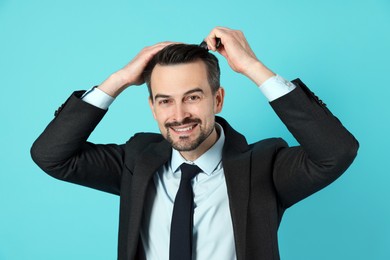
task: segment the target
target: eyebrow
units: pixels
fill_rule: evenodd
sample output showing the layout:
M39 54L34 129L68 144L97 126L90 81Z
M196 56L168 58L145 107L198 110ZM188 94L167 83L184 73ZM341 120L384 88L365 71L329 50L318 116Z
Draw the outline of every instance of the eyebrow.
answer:
M200 88L195 88L193 89L188 91L184 93L184 96L187 95L197 92L199 92L203 93L203 90ZM161 94L157 94L154 96L154 100L158 99L159 98L169 98L172 96L168 95Z

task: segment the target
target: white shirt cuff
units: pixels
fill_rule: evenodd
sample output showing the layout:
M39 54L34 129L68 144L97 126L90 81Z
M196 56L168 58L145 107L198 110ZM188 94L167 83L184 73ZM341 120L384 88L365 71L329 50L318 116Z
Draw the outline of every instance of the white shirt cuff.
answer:
M289 81L278 75L276 75L266 80L263 84L259 86L259 88L266 97L268 100L270 102L289 93L290 92L295 89L295 85Z
M109 95L99 89L95 87L91 89L87 91L86 91L82 97L82 100L90 104L105 110L109 109L108 108L112 103L115 99Z

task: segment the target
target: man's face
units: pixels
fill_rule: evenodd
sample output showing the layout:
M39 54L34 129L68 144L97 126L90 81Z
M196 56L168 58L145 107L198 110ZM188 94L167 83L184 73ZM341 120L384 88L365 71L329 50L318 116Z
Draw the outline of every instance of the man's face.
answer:
M224 95L222 87L213 96L207 77L206 65L201 61L194 61L196 62L174 65L156 65L151 75L152 99L148 101L162 134L171 144L177 150L183 152L193 152L199 156L215 143L217 136L214 126L215 122L215 114L220 112L222 108Z

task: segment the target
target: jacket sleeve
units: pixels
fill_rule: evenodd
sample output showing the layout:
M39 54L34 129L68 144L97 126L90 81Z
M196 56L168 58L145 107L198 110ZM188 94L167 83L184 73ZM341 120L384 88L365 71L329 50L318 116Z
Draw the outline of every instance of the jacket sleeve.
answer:
M109 144L105 145L98 145L87 142L88 137L103 117L106 111L89 104L79 99L84 91L79 91L72 94L70 98L56 112L54 118L34 143L31 149L31 155L35 163L48 174L58 179L74 183L115 194L119 194L120 188L120 181L123 164L124 150L122 145Z
M282 205L286 208L303 199L326 186L338 178L350 165L356 156L359 145L355 138L327 108L325 104L312 93L303 82L298 79L292 82L298 87L290 93L271 102L272 107L291 133L301 145L296 147L282 148L278 151L275 162L273 176L275 187Z

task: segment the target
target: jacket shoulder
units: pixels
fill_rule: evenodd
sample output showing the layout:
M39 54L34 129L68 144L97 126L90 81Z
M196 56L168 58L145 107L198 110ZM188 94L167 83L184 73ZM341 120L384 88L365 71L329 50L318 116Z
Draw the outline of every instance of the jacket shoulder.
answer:
M125 146L126 150L130 151L134 150L136 152L141 152L149 146L149 145L154 144L160 143L165 140L161 134L153 133L137 133L126 142Z
M157 148L157 149L161 149L169 146L169 144L164 138L161 134L153 133L137 133L126 142L125 147L125 163L128 167L133 168L135 163L141 156L145 155L145 153L149 153Z
M282 148L288 147L288 145L286 141L281 138L267 138L254 143L249 145L250 149L253 153L259 152L272 150L277 151Z

